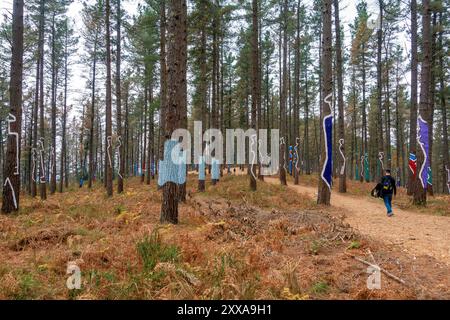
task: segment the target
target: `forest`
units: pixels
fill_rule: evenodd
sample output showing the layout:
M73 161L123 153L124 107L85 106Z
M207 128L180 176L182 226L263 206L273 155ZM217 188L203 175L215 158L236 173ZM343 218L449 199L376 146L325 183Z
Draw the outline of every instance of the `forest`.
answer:
M2 202L0 218L0 299L279 299L298 300L321 299L450 299L450 235L449 63L449 0L440 0L86 0L4 0L0 6L0 174L2 185ZM389 205L381 189L382 200L372 197L375 185L386 188L385 175L392 177ZM365 270L373 267L380 272L370 287Z

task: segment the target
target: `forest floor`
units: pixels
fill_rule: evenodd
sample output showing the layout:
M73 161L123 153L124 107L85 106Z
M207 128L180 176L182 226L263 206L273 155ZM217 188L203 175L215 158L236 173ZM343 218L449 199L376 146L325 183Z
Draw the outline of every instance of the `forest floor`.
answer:
M450 299L450 267L441 256L425 251L413 251L407 242L384 241L389 235L375 237L359 225L352 225L351 217L379 221L381 225L374 225L373 231L390 222L399 230L403 213L396 209L397 216L389 221L374 201L374 212L359 216L346 209L345 216L341 213L346 203L336 204L338 197L333 192L331 207L320 206L315 203L314 191L308 189L298 193L294 188L268 183L258 183L258 192L249 191L247 175L226 175L213 187L208 181L206 193L196 193L196 176L188 178L187 201L179 205L179 225L161 225L159 221L161 197L153 179L151 185L141 184L139 177L126 180L125 193L108 198L100 183L91 190L73 187L64 193L52 195L45 202L22 195L20 212L12 215L0 215L0 299L419 299ZM368 290L366 283L368 278L367 267L360 259L382 267L381 290ZM81 270L82 286L80 290L69 290L66 286L68 262L78 265ZM417 219L420 228L427 218L450 218L409 212ZM448 243L448 239L430 237L428 244L431 248L444 248L438 241ZM372 204L372 199L360 199L358 205ZM439 221L443 226L446 220Z

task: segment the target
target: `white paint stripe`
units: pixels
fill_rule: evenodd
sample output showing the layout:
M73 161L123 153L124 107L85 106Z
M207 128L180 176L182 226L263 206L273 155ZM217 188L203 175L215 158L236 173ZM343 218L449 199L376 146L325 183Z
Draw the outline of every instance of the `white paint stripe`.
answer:
M343 164L341 168L340 174L344 176L346 163L346 158L342 150L343 145L345 141L346 140L342 139L343 138L339 139L339 150L343 160Z
M6 179L4 185L5 187L8 183L10 187L12 192L14 205L17 210L18 208L15 192L9 177L7 178Z
M107 148L107 152L109 163L110 168L112 168L112 163L111 154L110 150L112 145L112 138L113 137L109 136L107 138L108 145Z
M255 133L254 135L251 136L250 143L250 148L252 155L252 159L250 169L251 169L251 173L255 180L256 180L256 176L254 172L254 168L256 157L256 153L253 149L252 146L254 146L256 142L257 137Z
M16 143L16 161L14 175L19 175L19 134L16 132L11 131L11 123L16 122L16 118L13 114L9 113L7 120L8 124L8 135L12 135L16 137L15 141Z

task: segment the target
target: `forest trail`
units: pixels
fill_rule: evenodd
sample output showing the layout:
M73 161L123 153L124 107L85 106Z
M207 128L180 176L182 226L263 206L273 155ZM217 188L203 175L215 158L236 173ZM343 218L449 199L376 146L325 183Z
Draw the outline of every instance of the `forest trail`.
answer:
M393 206L394 216L390 218L386 216L386 210L384 204L380 199L365 198L356 198L355 196L339 194L338 192L332 192L331 199L331 204L335 207L342 209L342 213L345 214L345 221L363 234L380 241L403 246L410 254L416 255L430 255L438 260L450 265L450 217L429 215L400 209L395 204L395 197L393 200ZM313 198L317 198L317 187L311 187L300 185L295 185L289 184L288 187L294 189L299 193L306 194ZM275 178L264 177L266 182L274 184L279 184L279 180Z

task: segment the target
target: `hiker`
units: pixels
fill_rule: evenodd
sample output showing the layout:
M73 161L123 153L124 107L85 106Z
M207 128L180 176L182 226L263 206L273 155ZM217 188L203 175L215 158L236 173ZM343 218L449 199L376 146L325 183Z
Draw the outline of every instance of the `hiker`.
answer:
M393 216L392 207L392 198L393 194L396 195L396 184L395 179L391 176L391 172L389 168L385 170L385 174L381 179L381 197L383 198L385 205L387 209L387 213L388 217L389 217Z

